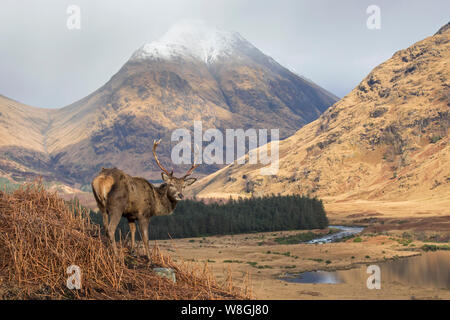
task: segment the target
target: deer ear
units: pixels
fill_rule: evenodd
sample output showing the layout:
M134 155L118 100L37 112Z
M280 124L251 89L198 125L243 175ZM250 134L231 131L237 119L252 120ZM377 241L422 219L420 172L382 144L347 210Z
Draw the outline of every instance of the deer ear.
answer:
M198 180L195 178L187 178L189 179L185 179L184 182L185 182L184 184L185 186L189 186L191 185L196 181Z
M162 180L166 182L169 180L169 177L166 173L162 172L161 171Z

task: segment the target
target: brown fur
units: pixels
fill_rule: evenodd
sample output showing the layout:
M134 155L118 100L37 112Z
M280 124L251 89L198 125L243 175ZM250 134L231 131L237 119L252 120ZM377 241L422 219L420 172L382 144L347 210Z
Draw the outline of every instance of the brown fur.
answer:
M92 183L92 187L95 191L100 201L103 206L106 206L106 202L107 196L111 189L114 183L114 179L110 176L107 176L103 174L99 174L93 181Z
M117 254L117 250L114 237L117 226L122 216L126 217L130 226L132 245L132 250L135 245L135 221L138 221L147 256L150 260L150 253L148 245L148 226L151 217L157 215L167 215L172 213L176 206L177 202L183 198L182 191L184 187L193 183L197 179L185 177L177 178L173 176L162 173L162 178L166 182L157 187L140 177L133 177L116 168L109 169L102 168L101 172L94 179L92 183L92 189L98 206L103 216L103 224L111 241L115 253Z

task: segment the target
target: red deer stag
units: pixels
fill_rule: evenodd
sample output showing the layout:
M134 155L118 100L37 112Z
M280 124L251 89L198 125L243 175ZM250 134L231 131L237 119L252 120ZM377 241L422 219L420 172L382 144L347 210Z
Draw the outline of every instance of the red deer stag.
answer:
M92 188L95 199L103 217L103 224L110 239L115 254L117 255L117 249L115 241L115 231L122 216L127 218L131 233L132 249L134 251L135 243L135 234L136 228L135 221L138 221L145 249L149 262L151 261L148 239L149 220L152 216L167 215L171 214L174 210L178 201L182 200L183 196L182 192L185 187L194 183L197 178L188 178L198 165L194 163L184 176L180 178L173 176L173 169L170 173L161 164L156 154L156 149L161 140L153 142L153 153L156 163L162 171L161 173L164 183L157 187L147 181L146 179L138 177L133 177L116 168L102 168L102 170L94 179L92 183Z

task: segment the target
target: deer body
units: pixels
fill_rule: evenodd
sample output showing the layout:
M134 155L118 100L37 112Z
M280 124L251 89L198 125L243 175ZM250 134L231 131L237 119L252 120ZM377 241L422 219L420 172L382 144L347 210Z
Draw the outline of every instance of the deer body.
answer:
M95 177L92 183L93 195L102 214L103 224L110 239L115 254L117 255L117 249L115 241L115 231L122 216L124 216L128 221L131 233L132 249L135 247L135 235L136 227L135 222L137 221L139 225L147 256L150 260L150 252L148 244L148 228L151 216L166 215L172 214L178 201L183 198L182 191L185 187L195 182L196 178L187 178L196 166L194 164L187 174L181 178L175 177L161 166L156 156L155 150L159 142L154 142L153 152L157 163L163 171L162 176L164 183L157 187L152 184L143 178L131 176L116 168L107 169L103 168L99 174Z

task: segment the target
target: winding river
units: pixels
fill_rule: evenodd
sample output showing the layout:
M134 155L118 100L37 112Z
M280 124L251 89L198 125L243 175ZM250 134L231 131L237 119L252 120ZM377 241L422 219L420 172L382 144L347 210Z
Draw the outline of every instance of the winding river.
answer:
M317 238L307 242L307 243L311 244L322 243L327 243L334 242L342 238L353 235L358 234L364 230L364 227L359 227L339 226L329 226L329 228L339 229L341 231L331 234L330 234L320 238Z
M415 286L428 287L442 289L450 289L450 251L438 251L436 252L426 252L419 256L415 256L407 258L376 263L371 263L378 265L380 268L382 283L398 283L409 286ZM337 284L341 283L358 284L364 284L368 276L366 264L361 266L347 270L303 272L297 275L287 274L283 280L296 283L304 283Z
M402 259L373 263L379 266L382 276L383 282L394 283L399 283L411 286L419 286L446 289L450 289L450 251L438 251L436 252L427 252L420 255ZM334 284L344 283L355 284L365 283L368 276L366 264L347 270L325 271L319 270L317 271L305 272L298 274L288 274L282 279L288 282L301 283ZM345 237L358 234L364 230L364 227L330 226L331 227L341 231L306 242L312 244L328 243L336 241Z

